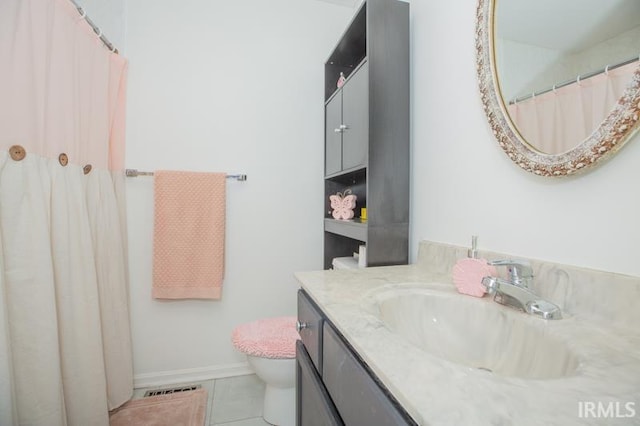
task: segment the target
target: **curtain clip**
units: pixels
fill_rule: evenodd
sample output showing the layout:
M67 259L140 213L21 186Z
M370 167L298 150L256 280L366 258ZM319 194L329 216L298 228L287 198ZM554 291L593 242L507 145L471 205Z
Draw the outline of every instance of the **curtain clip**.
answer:
M99 40L102 36L102 32L101 28L98 27L97 26L95 31L97 35L97 37Z
M85 9L81 7L79 7L78 10L80 13L80 20L84 20L86 18L87 14Z

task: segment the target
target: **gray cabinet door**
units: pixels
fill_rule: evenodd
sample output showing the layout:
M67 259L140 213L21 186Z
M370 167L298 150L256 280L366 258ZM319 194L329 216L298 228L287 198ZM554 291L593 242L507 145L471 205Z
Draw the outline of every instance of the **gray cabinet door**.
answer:
M342 122L346 127L342 134L342 169L347 170L360 167L366 167L367 163L368 144L369 134L369 124L368 120L369 114L368 102L369 86L368 65L366 62L363 66L353 73L342 89Z
M323 367L322 376L325 386L331 397L346 426L401 426L416 425L385 393L371 375L365 369L361 361L354 355L331 325L326 322L323 328L324 333L323 346Z
M304 344L300 341L296 341L296 399L297 415L296 426L343 426L344 425L314 366L305 349Z
M342 123L342 92L339 92L326 104L325 111L325 175L330 175L342 171L342 135L340 127Z

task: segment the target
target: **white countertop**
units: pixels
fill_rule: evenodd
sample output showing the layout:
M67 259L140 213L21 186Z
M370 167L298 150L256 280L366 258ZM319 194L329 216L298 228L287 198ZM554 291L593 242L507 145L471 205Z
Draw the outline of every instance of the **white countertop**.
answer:
M557 321L547 321L529 316L498 304L487 298L477 300L495 305L495 309L509 309L509 315L525 315L527 321L539 321L546 323L545 330L564 342L579 359L577 370L569 377L540 380L507 377L454 363L433 355L413 345L388 329L375 314L371 294L396 286L414 288L429 287L431 283L444 283L435 286L436 291L453 294L457 297L471 297L457 294L449 274L430 272L424 264L349 270L303 272L295 274L300 284L419 425L640 425L640 331L637 324L626 327L576 315ZM585 409L585 403L600 403L605 409L610 402L618 411L605 418L579 418L579 409ZM611 418L633 414L628 408L635 410L634 417Z

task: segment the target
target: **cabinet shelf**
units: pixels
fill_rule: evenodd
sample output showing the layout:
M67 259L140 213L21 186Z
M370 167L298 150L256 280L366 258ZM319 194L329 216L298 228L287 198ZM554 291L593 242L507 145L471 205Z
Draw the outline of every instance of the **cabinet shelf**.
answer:
M345 77L345 86L352 77L355 72L365 65L367 61L367 57L362 57L359 61L355 66L352 65L348 67L349 71L348 73L341 71ZM336 78L336 81L332 88L330 85L326 88L325 99L325 106L339 93L344 85L341 87L337 87L337 82L338 78ZM338 76L339 78L339 71ZM333 90L333 92L330 91Z
M366 176L366 167L359 166L352 168L348 169L325 176L326 180L327 179L333 180L337 182L347 182L355 183L356 180L360 180Z
M366 1L358 11L342 36L338 44L325 63L325 100L328 100L336 91L336 85L341 71L347 79L353 71L354 71L367 55L367 26L366 22L367 6Z
M360 219L344 220L338 220L330 218L325 218L325 231L364 242L367 243L367 222Z

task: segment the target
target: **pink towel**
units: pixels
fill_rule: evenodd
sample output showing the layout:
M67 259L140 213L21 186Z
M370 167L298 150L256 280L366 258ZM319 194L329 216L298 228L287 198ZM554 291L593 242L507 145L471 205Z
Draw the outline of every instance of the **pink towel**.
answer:
M155 171L154 176L154 224L153 297L159 299L220 299L224 267L226 173L206 173L171 171Z

